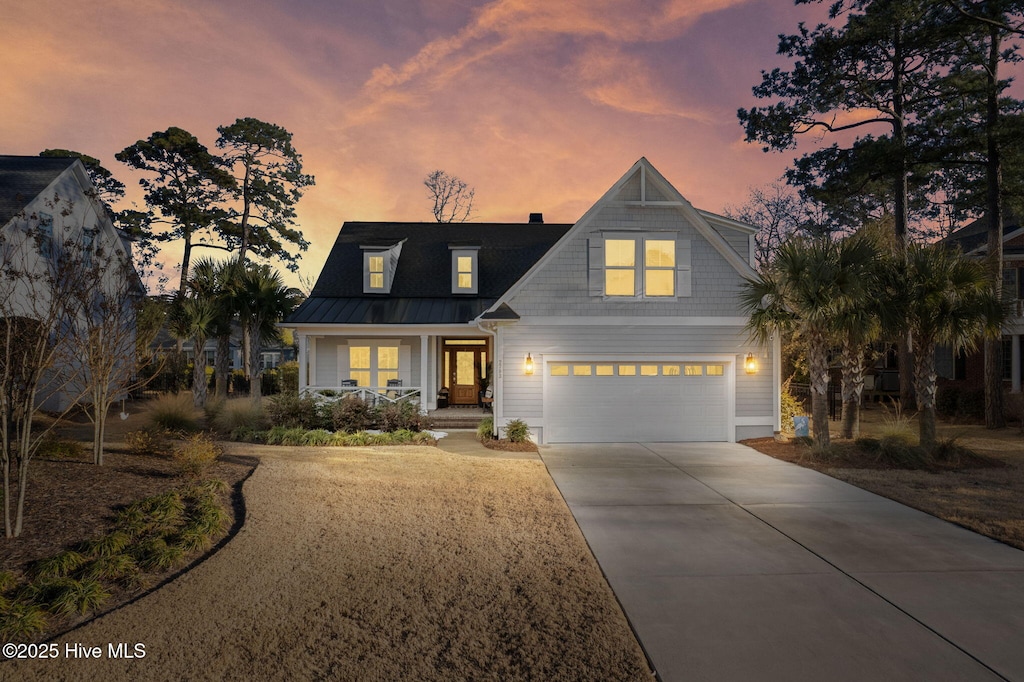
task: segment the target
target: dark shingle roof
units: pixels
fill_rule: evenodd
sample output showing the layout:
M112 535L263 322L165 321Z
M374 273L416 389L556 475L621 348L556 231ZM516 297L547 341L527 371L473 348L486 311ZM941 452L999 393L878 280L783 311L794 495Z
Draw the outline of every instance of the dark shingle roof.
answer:
M980 247L987 247L988 231L988 225L987 218L982 217L960 228L941 240L944 243L954 244L959 246L964 253L969 253ZM1003 219L1003 230L1004 242L1006 236L1022 228L1019 221L1014 215L1008 214ZM1004 252L1011 251L1004 246Z
M75 158L18 156L0 155L0 226L5 225L48 186L55 179L75 162Z
M428 324L469 322L487 309L518 280L569 230L571 224L447 223L380 223L350 222L343 226L310 297L287 319L285 323L332 324ZM362 246L396 243L405 239L389 294L363 294ZM479 245L478 293L474 295L451 294L451 245Z

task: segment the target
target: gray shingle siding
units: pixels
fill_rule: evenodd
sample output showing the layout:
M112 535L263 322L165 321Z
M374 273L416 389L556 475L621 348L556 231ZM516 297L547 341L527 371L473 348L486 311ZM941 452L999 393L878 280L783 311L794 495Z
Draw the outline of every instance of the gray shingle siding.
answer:
M737 296L742 279L714 247L674 208L609 205L601 209L584 231L572 235L571 240L510 299L509 306L522 316L591 316L600 315L633 316L736 316L741 314L738 307ZM588 281L587 239L600 237L602 231L635 231L639 232L654 231L676 231L679 239L691 240L692 296L664 301L628 299L608 300L590 295Z

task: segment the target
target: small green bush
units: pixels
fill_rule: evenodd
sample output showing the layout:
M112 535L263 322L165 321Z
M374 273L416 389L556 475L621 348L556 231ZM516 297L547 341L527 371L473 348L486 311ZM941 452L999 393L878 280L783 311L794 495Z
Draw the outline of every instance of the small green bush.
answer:
M46 457L54 459L84 459L86 451L81 442L69 439L53 439L47 438L41 442L37 451L37 456Z
M5 640L27 640L44 631L47 625L46 612L36 604L19 600L0 604L0 635Z
M30 586L30 591L35 597L35 602L45 604L48 610L58 615L69 615L74 613L85 614L98 608L110 595L99 581L92 579L53 578L45 580L38 580Z
M482 420L477 429L477 435L480 441L488 441L494 439L494 424L492 416L488 416Z
M124 531L116 530L105 535L95 539L84 542L79 546L79 551L82 555L92 559L117 555L123 551L131 541L131 537Z
M17 584L17 577L12 570L4 570L0 572L0 594L5 594L14 588Z
M103 556L93 560L82 569L81 576L86 579L108 582L114 581L123 582L134 577L140 570L134 559L126 554L112 554L114 555Z
M323 429L306 431L302 438L302 444L308 446L322 446L331 445L334 440L334 433Z
M32 566L32 574L36 579L45 580L63 578L70 575L87 562L87 558L78 552L69 550L38 561Z
M190 393L181 392L176 394L164 393L151 402L149 409L149 419L155 426L172 431L184 431L189 432L198 430L199 426L192 398Z
M173 460L177 464L182 475L193 479L202 478L222 453L220 446L207 434L200 433L188 437L183 444L176 448L173 455Z
M506 438L511 442L526 442L531 432L527 424L523 420L516 419L508 422L504 427Z
M147 570L156 570L165 571L179 565L184 558L184 551L179 545L169 544L161 537L154 537L141 542L133 548L133 555L140 566Z

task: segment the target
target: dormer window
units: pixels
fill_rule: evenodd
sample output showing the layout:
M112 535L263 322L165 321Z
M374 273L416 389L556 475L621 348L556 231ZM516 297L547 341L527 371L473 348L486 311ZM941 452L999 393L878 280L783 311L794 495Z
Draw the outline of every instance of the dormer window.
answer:
M385 245L378 244L366 245L361 246L363 253L363 293L371 293L386 294L390 293L401 250L402 242Z
M452 256L452 294L478 294L478 282L479 276L478 267L479 263L478 258L479 246L456 246L450 245Z
M384 257L381 255L368 255L369 288L375 290L384 290Z

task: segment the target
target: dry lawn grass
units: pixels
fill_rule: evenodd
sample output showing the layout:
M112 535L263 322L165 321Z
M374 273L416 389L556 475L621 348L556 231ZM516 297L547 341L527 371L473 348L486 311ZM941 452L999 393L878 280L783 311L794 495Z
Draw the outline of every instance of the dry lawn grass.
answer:
M809 448L793 443L776 443L770 439L746 443L762 452L822 471L836 478L944 519L1024 550L1024 433L1016 427L991 432L980 425L939 423L939 438L955 438L957 443L967 447L983 457L995 460L996 466L987 465L983 462L967 462L961 468L936 468L932 470L899 469L871 464L870 458L861 458L852 464L814 458ZM875 406L862 413L862 436L877 436L885 426L883 412ZM916 419L911 422L912 432L916 434Z
M244 485L248 514L245 526L226 546L196 568L140 600L61 637L56 641L106 646L107 642L143 642L147 657L133 661L17 661L0 664L0 678L21 680L308 679L454 680L461 679L638 680L651 678L644 656L569 511L539 461L479 458L447 454L433 448L275 448L234 444L233 452L259 455L262 463Z

